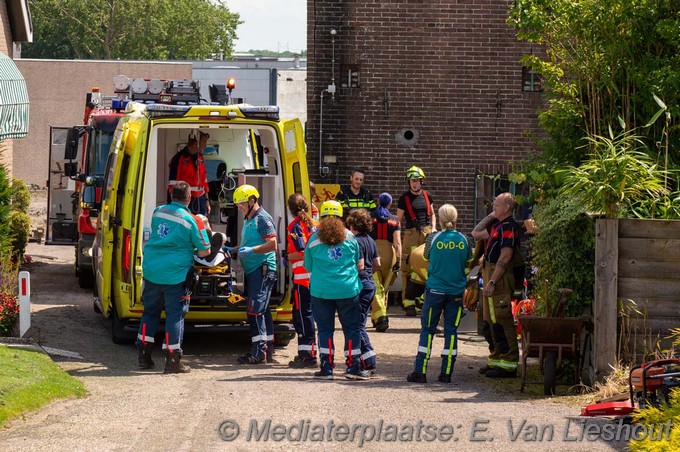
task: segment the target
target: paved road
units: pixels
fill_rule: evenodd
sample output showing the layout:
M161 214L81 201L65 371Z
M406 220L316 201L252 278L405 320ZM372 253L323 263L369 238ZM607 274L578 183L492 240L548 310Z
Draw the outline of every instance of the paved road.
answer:
M548 400L536 396L543 388L536 386L532 396L518 393L519 380L509 395L501 392L498 385L478 375L477 368L484 364L484 345L472 342L461 342L454 385L437 384L438 357L434 358L428 377L433 383L416 385L405 382L417 345L418 325L415 319L401 316L395 307L388 334L371 334L379 356L379 374L369 382L312 380L310 371L289 369L286 364L294 354L293 344L277 352L277 365L237 366L234 359L247 350L249 339L242 334L206 332L185 337L186 361L194 370L188 375L162 375L159 371L137 371L135 348L111 343L109 323L93 311L91 295L79 288L73 275L72 248L30 244L27 252L35 258L31 271L33 336L44 346L78 353L78 358L53 357L65 370L85 383L90 395L78 400L60 401L10 424L0 435L1 450L47 450L279 450L354 449L361 444L365 450L604 451L621 450L624 443L579 440L579 422L569 420L580 411L557 398ZM442 338L435 339L435 351L442 345ZM237 436L233 441L222 440L221 436Z

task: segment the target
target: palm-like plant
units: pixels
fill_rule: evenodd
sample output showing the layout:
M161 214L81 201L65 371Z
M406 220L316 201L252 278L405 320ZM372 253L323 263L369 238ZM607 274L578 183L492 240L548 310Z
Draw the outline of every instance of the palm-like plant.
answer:
M597 212L603 212L607 218L618 218L622 213L626 205L666 195L668 191L664 183L665 171L657 166L657 161L646 152L647 148L641 137L632 131L623 132L615 137L610 127L608 138L600 135L585 137L591 150L588 158L578 167L571 167L558 171L563 178L561 194L569 196L578 196L585 204L588 209Z

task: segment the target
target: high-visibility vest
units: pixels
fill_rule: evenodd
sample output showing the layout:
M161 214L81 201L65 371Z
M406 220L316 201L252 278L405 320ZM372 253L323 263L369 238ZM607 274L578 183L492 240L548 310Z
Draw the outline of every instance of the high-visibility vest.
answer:
M197 198L202 196L208 192L208 187L203 156L199 153L195 161L190 154L181 151L177 164L175 179L169 180L168 184L170 191L174 184L180 181L185 181L191 186L191 196Z
M304 258L296 259L289 258L289 261L293 277L293 283L302 285L309 288L310 280L309 282L310 274L305 268L304 265ZM298 218L296 218L287 226L287 248L289 251L289 255L297 251L295 247L292 235L292 230L295 225L299 224L302 231L304 241L306 245L314 231L309 229L305 223Z

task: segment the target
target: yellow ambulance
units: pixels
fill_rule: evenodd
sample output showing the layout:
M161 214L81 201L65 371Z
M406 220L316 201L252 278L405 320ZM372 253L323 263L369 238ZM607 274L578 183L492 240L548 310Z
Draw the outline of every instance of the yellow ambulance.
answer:
M203 153L210 190L209 197L211 208L209 218L213 231L223 232L232 246L239 243L243 218L232 201L233 190L242 183L256 186L261 196L260 203L272 217L277 231L279 259L286 246L286 226L291 219L286 207L287 196L297 191L309 199L309 186L303 128L299 119L280 120L278 107L241 105L185 105L130 102L116 129L104 176L103 199L93 252L93 269L96 283L95 309L112 320L112 338L115 343L130 342L135 338L139 320L143 312L142 283L143 247L150 234L152 212L157 206L167 203L169 162L186 143L190 136L197 136L199 131L209 134L209 141ZM198 283L186 320L186 325L247 327L246 304L239 295L244 295L244 275L235 259L225 274L217 279L207 277ZM287 268L279 266L278 286L272 291L271 306L277 342L285 346L295 335L291 323L290 282ZM220 293L220 285L229 284L229 292Z

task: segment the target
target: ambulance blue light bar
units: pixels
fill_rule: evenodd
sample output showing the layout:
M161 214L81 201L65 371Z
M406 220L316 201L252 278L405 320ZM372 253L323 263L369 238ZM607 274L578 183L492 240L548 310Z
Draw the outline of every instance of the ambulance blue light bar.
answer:
M155 103L153 104L146 105L146 110L152 118L165 117L183 117L191 108L191 106L177 105L172 105Z
M125 110L126 106L129 101L129 99L121 99L115 98L111 100L111 108L114 110L118 111Z
M280 110L278 106L247 106L249 107L243 106L239 107L239 109L246 118L253 118L266 119L278 121L280 119L279 112Z

